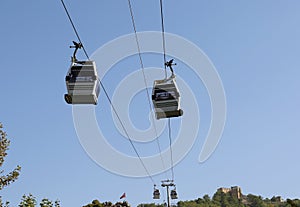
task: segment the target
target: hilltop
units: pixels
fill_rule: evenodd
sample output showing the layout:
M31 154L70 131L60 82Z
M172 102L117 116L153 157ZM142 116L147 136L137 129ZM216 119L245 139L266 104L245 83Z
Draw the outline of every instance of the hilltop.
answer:
M212 197L206 194L202 198L198 198L194 200L184 201L179 201L171 206L184 207L300 207L300 199L287 199L285 200L280 197L282 196L274 196L270 198L263 198L262 196L250 194L246 195L242 194L241 188L237 186L234 186L230 188L220 188L216 191ZM127 201L121 202L117 202L115 205L110 202L104 202L102 203L95 199L92 203L82 207L130 207ZM138 205L138 207L165 207L167 204L143 203Z

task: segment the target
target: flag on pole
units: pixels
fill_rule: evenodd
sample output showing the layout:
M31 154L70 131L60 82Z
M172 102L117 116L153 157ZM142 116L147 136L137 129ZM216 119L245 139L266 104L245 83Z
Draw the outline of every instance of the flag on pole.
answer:
M120 199L122 199L126 197L125 191L120 197Z

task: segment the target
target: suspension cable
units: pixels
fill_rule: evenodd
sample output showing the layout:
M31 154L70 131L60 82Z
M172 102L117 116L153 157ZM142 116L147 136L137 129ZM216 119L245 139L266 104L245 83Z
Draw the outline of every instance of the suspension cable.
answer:
M162 162L163 169L165 169L165 164L162 156L160 143L158 138L158 134L156 126L154 119L153 110L152 105L151 107L150 94L147 85L147 83L144 66L143 63L141 53L139 41L137 33L136 26L133 13L132 5L130 0L128 0L128 4L130 12L132 24L134 30L136 43L139 57L140 65L141 65L144 82L146 89L148 103L151 115L151 119L154 127L156 137L156 141L158 146L159 151L161 160Z
M172 179L174 182L174 169L173 158L172 145L172 141L171 126L171 121L169 117L168 120L168 128L169 144L170 149L171 161L171 165Z
M115 114L116 115L119 122L121 124L122 128L126 135L131 145L139 159L143 167L154 185L155 185L155 183L152 177L146 167L143 161L136 148L125 127L118 113L117 112L117 111L112 102L102 82L100 80L100 84L110 104Z
M162 37L163 53L164 61L165 75L166 80L167 78L167 70L166 51L166 43L165 36L164 21L163 8L163 4L162 0L160 0L160 4L161 22ZM171 121L169 117L168 122L168 130L169 142L170 152L171 160L171 164L172 180L174 180L174 172L173 155L172 147L171 130Z
M85 49L84 45L83 45L79 35L75 26L68 11L66 6L63 0L61 0L61 2L67 15L70 22L76 35L78 39L79 43L81 43L83 50L88 60L90 59L86 50Z
M167 79L167 72L166 61L167 63L166 58L166 50L165 37L164 22L163 8L163 4L162 0L160 0L160 7L161 21L162 37L163 51L164 63L165 75L165 79Z
M139 159L148 176L151 180L154 185L155 185L154 179L152 177L145 165L133 142L126 129L119 115L110 98L101 80L99 80L100 82L101 87L103 90L105 94L105 95L109 102L118 120L130 143L135 152ZM70 15L65 4L64 4L63 0L61 0L61 2L69 19L75 33L80 43L82 44L80 37L78 33ZM86 56L88 60L89 58L88 54L82 45Z

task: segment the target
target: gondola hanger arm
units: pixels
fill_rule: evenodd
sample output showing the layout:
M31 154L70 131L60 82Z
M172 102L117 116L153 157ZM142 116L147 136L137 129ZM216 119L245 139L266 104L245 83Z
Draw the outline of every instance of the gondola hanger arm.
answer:
M178 65L175 63L173 63L174 59L170 59L172 60L165 62L165 66L170 68L171 73L172 71L172 76L176 76L174 74L174 71L172 67L174 65Z
M76 62L77 61L76 54L79 48L80 50L83 46L81 42L77 43L78 42L73 41L73 46L70 46L70 48L75 48L73 55L71 58L72 63Z

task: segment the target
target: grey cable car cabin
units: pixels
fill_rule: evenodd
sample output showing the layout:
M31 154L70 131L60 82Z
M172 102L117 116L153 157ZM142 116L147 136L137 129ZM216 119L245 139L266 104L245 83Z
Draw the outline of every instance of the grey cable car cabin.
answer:
M180 94L176 83L175 76L173 70L171 66L172 66L173 59L165 64L169 67L171 68L172 74L170 77L162 80L155 80L152 92L152 101L154 106L156 118L158 119L165 118L178 117L183 115L183 111L180 107Z
M82 47L81 43L73 42L75 46L70 46L75 49L72 59L72 62L65 79L67 88L67 94L64 95L65 101L69 104L92 104L96 105L98 101L98 98L100 90L100 81L97 73L95 61L90 60L84 61L78 61L75 56L78 49Z
M153 199L160 199L160 193L158 189L154 189L153 195Z
M173 190L171 190L171 199L178 199L177 193L175 189Z

